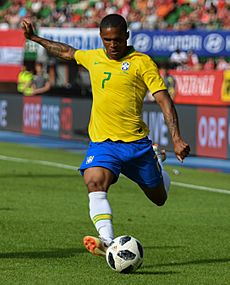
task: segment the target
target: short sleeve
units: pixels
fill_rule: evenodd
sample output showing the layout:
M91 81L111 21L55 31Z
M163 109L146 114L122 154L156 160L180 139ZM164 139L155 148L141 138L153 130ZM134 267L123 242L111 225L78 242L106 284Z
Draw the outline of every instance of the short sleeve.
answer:
M150 92L153 94L158 91L162 90L166 90L167 88L162 78L159 73L159 70L155 62L148 56L144 56L141 61L140 68L141 78L142 76L143 80L145 83Z
M85 50L77 50L74 55L75 61L76 59L77 64L79 64L83 66L87 69L89 69L90 62L91 56L89 56L89 51Z

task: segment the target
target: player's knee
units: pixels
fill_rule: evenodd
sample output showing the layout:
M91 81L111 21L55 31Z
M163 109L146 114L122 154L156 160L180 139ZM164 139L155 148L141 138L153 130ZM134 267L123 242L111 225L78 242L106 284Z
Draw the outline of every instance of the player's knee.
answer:
M97 181L93 180L89 180L86 184L87 188L88 188L88 192L104 191L106 192L107 190L102 183L100 183Z
M163 195L158 196L158 198L156 202L156 205L160 207L164 205L167 199L167 195L165 189L162 194Z
M153 201L157 206L162 207L165 203L167 199L167 196L166 198L158 200Z
M158 206L160 207L164 205L167 199L167 195L163 184L155 188L148 188L140 186L142 190L143 190L145 194L148 198L152 202Z

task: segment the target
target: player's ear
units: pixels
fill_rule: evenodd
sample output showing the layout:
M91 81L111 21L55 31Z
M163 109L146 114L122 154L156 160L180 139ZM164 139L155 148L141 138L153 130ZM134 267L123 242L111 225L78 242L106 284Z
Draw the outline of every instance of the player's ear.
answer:
M126 36L126 40L128 40L129 36L129 31L127 31Z

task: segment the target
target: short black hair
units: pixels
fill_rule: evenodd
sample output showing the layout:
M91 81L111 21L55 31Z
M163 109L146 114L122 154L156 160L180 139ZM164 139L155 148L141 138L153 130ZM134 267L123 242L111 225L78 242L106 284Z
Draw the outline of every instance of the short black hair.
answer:
M102 20L100 24L100 32L103 28L120 27L121 29L121 30L126 32L127 30L127 23L126 21L121 15L117 14L110 14L106 16L102 19Z

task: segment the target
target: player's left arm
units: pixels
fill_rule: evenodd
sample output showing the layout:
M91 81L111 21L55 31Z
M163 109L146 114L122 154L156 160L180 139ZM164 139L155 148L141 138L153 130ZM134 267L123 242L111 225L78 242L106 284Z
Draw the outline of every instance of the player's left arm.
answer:
M183 161L183 159L189 155L190 149L189 145L185 142L181 136L179 127L178 116L173 102L167 91L168 90L162 90L153 94L157 103L158 103L163 113L165 121L169 129L172 139L174 147L174 151L178 160Z

